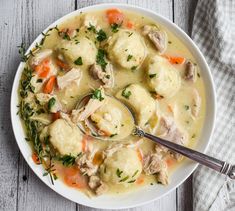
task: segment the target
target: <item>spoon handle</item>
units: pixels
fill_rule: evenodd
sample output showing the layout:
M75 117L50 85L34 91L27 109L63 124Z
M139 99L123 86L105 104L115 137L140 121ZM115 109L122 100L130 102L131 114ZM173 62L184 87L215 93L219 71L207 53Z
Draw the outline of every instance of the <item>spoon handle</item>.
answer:
M136 128L134 134L143 137L147 138L166 147L195 161L199 163L215 170L230 177L231 179L235 179L235 165L228 164L228 163L209 156L200 152L191 149L175 143L165 140L145 132L142 130L138 128Z

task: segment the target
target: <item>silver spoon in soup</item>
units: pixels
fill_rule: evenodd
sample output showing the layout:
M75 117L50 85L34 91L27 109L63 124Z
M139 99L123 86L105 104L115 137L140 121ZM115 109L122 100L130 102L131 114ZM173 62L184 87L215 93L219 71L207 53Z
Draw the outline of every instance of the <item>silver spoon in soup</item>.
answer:
M99 90L82 98L76 107L77 115L74 112L74 117L80 130L87 135L89 135L101 140L119 141L131 135L147 138L155 142L197 162L208 167L228 176L232 179L235 179L235 165L231 165L228 163L217 159L197 151L181 145L168 141L153 135L144 131L139 127L137 126L136 121L135 113L126 105L119 100L113 97L103 94L102 95L102 90Z

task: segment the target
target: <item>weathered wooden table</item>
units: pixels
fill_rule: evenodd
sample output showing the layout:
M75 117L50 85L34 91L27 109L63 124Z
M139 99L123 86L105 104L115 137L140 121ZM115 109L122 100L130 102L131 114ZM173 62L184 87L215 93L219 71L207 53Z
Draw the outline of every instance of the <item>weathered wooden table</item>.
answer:
M65 199L51 190L44 184L36 176L28 166L21 155L15 141L11 126L10 117L10 94L14 76L18 65L20 61L17 46L24 42L27 46L51 23L60 17L78 8L104 2L113 2L126 3L148 8L164 16L174 22L190 35L192 22L197 0L118 0L114 1L110 0L35 0L2 0L0 3L0 210L12 211L17 210L31 211L34 210L54 210L58 211L71 210L95 210L77 204ZM159 200L139 208L131 209L135 211L146 210L173 211L192 211L192 179L191 177L178 188Z

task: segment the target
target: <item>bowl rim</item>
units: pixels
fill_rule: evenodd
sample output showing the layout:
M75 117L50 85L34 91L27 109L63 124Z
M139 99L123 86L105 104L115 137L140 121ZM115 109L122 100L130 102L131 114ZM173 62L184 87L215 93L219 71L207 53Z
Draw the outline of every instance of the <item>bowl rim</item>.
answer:
M149 9L141 7L134 5L122 3L102 3L100 4L96 4L78 9L67 14L61 17L48 26L43 32L47 32L50 28L54 27L59 24L63 23L65 20L78 15L82 12L88 12L98 10L104 10L108 8L113 8L113 7L131 11L143 14L148 17L153 16L156 21L159 22L178 38L184 45L188 44L187 48L191 47L190 52L194 50L198 58L204 67L203 71L205 72L207 78L209 83L204 87L210 91L210 119L211 117L210 124L207 128L208 132L207 133L208 141L202 146L200 150L205 153L208 149L214 129L215 122L216 106L216 95L215 88L210 69L203 55L199 49L196 45L186 33L179 27L177 25L161 15ZM17 104L15 102L16 100L19 104L19 100L15 98L17 94L19 82L25 62L21 62L20 63L15 74L11 92L10 110L11 114L11 121L14 135L18 146L25 160L35 174L49 187L57 193L66 198L74 202L90 207L94 208L107 209L124 209L136 207L141 206L154 201L166 195L175 189L183 183L193 172L197 168L198 164L194 162L190 167L187 173L174 185L168 190L161 195L141 202L133 203L126 205L121 204L116 207L103 205L76 200L67 194L51 185L48 180L45 180L35 169L35 165L29 160L27 156L24 152L24 148L27 143L21 141L21 137L17 135L19 127L23 128L23 125L20 126L14 121L17 117L15 112ZM42 39L42 33L35 38L35 39L29 47L26 52L27 54L34 47L36 43Z

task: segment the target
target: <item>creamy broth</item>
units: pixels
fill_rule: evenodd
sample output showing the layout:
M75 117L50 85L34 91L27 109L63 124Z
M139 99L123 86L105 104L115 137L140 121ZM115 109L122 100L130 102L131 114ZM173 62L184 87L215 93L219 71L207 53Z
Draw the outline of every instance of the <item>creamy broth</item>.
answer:
M52 179L60 179L70 186L78 189L89 195L108 193L120 193L137 189L146 185L153 185L160 183L167 185L172 171L182 159L179 155L163 148L146 139L141 139L132 135L119 139L128 127L130 120L124 120L128 113L116 105L117 110L112 111L115 107L115 103L111 104L112 110L106 96L112 96L129 105L137 117L139 126L151 133L183 145L193 147L200 136L205 114L205 94L203 80L200 75L200 70L193 56L180 40L167 29L149 18L130 11L110 11L119 14L122 20L120 24L111 23L113 16L102 10L81 14L67 20L49 32L40 48L36 47L26 63L26 69L22 78L23 83L28 80L29 85L18 87L21 96L20 111L26 131L27 137L32 143L33 151L33 159L38 163L42 163ZM106 67L110 65L112 74L105 78L94 79L90 71L92 67L97 61L98 49L104 50L106 66L100 72L107 75ZM126 37L136 36L135 40L140 39L136 46L142 46L143 49L134 49L126 58L117 58L120 49L125 43L124 37L126 32L130 34ZM110 137L110 140L102 140L82 134L76 125L78 120L83 122L87 127L87 120L100 132L106 136ZM88 93L93 93L90 103L97 108L83 120L81 116L86 107L80 112L76 107L78 102ZM163 51L157 49L149 33L166 33L167 40ZM70 43L96 49L86 52L75 61L72 54L83 53L85 49L74 47L73 53L69 48ZM193 78L187 78L186 73L189 63L194 70ZM101 29L106 34L101 42L96 39ZM107 87L103 80L110 82L110 76L114 81L112 87ZM44 50L49 54L42 60L38 59ZM147 34L143 33L143 26L151 26ZM138 63L130 68L128 62ZM51 89L48 83L51 80L54 85ZM67 73L71 73L72 78L65 77ZM89 25L85 25L87 20L90 20ZM32 78L25 73L32 74ZM163 76L164 83L160 80ZM94 53L95 59L91 59ZM106 103L107 108L103 109ZM51 54L48 50L52 50Z

